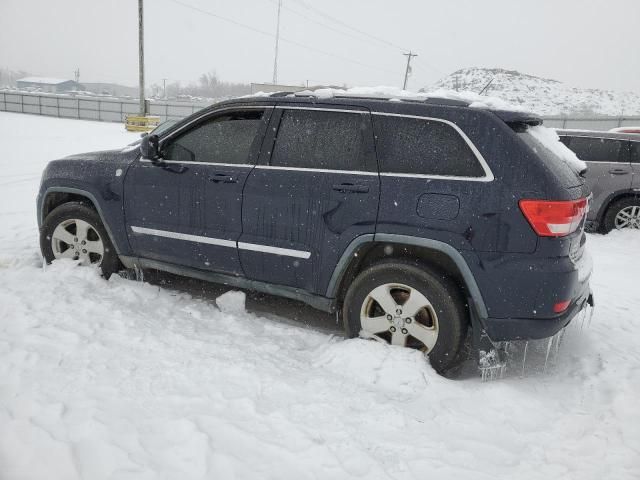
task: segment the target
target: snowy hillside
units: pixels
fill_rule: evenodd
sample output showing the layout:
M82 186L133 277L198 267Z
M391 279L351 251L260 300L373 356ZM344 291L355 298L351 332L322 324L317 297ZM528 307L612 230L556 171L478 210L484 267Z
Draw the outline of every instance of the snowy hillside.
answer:
M473 67L459 70L425 89L428 92L442 89L473 92L478 93L493 79L484 94L502 99L510 103L521 106L527 110L543 115L622 115L640 115L640 95L635 93L575 88L558 81L525 74L516 71L501 69L477 68Z

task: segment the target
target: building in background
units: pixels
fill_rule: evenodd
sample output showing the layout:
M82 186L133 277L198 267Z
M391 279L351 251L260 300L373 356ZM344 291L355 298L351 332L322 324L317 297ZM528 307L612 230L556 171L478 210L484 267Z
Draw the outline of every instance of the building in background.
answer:
M51 93L62 93L77 90L84 90L84 86L73 80L69 80L44 77L25 77L17 80L17 87L20 89L34 90Z

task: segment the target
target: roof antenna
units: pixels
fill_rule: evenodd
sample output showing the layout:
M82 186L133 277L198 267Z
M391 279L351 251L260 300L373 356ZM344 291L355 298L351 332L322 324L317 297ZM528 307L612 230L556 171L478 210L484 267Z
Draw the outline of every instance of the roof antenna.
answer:
M483 88L479 93L479 95L482 95L487 89L493 81L494 79L494 77L492 77L489 81Z

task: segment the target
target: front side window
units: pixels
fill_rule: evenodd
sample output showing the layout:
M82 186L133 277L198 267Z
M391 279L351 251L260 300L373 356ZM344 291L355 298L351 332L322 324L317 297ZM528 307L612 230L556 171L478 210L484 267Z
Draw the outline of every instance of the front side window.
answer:
M365 170L365 137L367 130L367 115L358 113L305 110L285 110L282 116L273 151L271 162L272 166L318 169L345 170Z
M376 139L376 149L382 172L442 176L473 177L483 177L485 173L476 156L467 143L453 127L442 122L432 120L374 115L374 127Z
M186 162L195 162L241 164L248 163L251 148L259 130L264 110L248 110L225 113L204 122L176 138L169 141L168 145L163 149L163 157L167 160Z
M627 161L624 154L625 150L625 142L618 140L584 137L571 137L569 147L576 155L580 159L584 161L603 162L622 162Z

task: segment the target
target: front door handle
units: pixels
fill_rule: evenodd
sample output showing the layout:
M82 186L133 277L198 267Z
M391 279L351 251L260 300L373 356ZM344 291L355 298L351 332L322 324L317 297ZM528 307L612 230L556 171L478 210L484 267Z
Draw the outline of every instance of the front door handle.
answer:
M237 178L235 178L232 176L228 174L222 173L214 173L216 174L212 174L209 178L209 181L216 183L236 183L238 182Z
M630 173L631 172L627 169L619 168L609 169L609 173L615 175L622 175Z
M343 183L339 184L333 185L332 189L339 192L344 193L365 193L369 192L369 186L365 185L361 185L349 183Z

